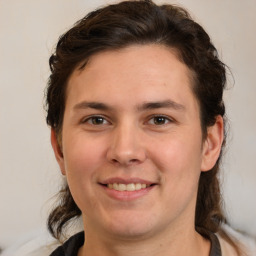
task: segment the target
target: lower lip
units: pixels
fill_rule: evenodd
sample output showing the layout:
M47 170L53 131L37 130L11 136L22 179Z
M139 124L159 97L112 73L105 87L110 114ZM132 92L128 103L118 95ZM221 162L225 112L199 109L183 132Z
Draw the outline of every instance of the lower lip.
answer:
M107 194L109 196L114 199L122 201L129 201L137 199L142 197L148 194L151 190L155 188L155 185L148 187L147 188L133 191L120 191L108 188L109 187L103 186L102 186L105 191Z

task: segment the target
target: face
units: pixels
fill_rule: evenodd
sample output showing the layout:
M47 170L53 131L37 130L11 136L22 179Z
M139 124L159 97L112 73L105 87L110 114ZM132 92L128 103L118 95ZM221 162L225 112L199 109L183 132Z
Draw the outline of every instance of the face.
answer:
M68 85L62 133L61 153L58 147L55 135L52 131L52 144L62 172L66 176L73 198L82 212L85 225L85 231L126 237L152 236L170 230L177 230L183 227L194 227L194 216L198 183L201 171L209 170L214 164L218 156L222 139L222 124L221 120L210 130L206 140L202 141L198 102L192 92L191 74L187 67L177 59L176 55L169 49L162 46L149 45L145 46L132 46L116 51L109 51L93 55L84 69L74 71L69 80Z

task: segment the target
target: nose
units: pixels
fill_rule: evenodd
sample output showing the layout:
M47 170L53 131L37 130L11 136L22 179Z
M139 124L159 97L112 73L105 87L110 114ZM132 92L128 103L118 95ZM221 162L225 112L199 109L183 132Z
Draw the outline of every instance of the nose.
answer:
M112 134L110 141L110 145L108 149L107 156L108 161L117 164L124 166L129 166L139 164L145 161L146 157L146 151L143 145L142 137L138 127L134 126L131 124L124 124L115 128Z

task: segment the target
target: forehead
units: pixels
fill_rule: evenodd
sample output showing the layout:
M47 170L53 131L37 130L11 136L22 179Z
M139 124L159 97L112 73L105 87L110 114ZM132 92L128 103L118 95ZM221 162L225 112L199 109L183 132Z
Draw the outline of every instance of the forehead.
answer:
M169 96L181 100L187 96L194 97L192 91L193 77L192 73L186 65L179 60L177 52L173 49L160 45L134 45L118 50L106 51L95 54L90 58L83 69L76 69L72 74L68 82L67 95L67 100L72 97L82 101L84 97L88 97L92 100L100 100L113 99L118 100L119 97L122 102L125 95L131 96L129 103L136 98L138 100L151 100L153 101L158 100L157 97Z

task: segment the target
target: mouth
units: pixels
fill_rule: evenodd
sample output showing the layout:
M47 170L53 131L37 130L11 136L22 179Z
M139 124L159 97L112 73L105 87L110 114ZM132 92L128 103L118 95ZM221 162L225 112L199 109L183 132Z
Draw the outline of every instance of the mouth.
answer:
M126 184L122 183L110 183L106 184L101 184L104 186L110 189L118 191L137 191L148 188L149 187L156 185L154 184L137 183L130 183Z
M113 177L100 182L99 181L99 185L103 188L107 195L116 200L121 201L128 201L137 199L142 197L150 193L158 184L148 180L146 180L139 178L129 178Z

